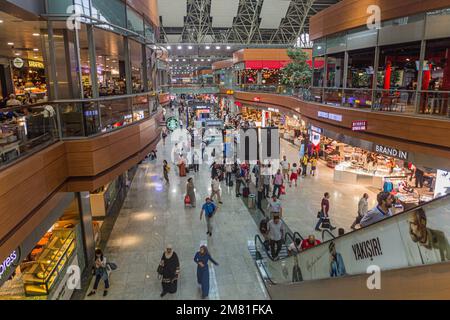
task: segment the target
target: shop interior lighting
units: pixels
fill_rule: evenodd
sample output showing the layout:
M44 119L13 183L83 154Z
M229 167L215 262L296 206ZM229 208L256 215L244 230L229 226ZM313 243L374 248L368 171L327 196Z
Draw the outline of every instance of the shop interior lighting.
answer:
M16 56L20 56L22 54L20 53L15 53Z
M14 46L14 43L12 42L8 42L7 45L10 46Z
M38 33L33 33L32 35L36 37L40 36L40 34Z
M0 24L4 22L3 20L0 20Z
M194 62L197 62L198 60L199 59L194 59Z
M40 50L38 48L34 48L33 50L34 52L38 52Z

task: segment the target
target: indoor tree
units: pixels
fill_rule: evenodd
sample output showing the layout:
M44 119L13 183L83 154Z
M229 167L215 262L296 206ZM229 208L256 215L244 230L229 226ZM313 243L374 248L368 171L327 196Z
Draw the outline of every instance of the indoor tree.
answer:
M312 70L310 66L307 62L309 58L308 54L300 48L295 48L291 49L288 49L287 54L293 60L282 69L282 84L287 85L294 88L308 88L311 84L311 80Z

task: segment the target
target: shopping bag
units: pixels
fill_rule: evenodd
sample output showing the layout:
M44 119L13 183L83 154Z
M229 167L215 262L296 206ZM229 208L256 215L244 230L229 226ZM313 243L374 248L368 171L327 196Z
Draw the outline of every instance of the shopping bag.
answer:
M322 220L322 224L321 227L325 229L331 229L331 225L330 220L329 218L325 218Z
M184 201L185 205L190 205L191 204L191 200L189 196L190 195L186 195Z
M283 184L280 188L280 193L281 195L285 195L286 193L286 189L284 185Z

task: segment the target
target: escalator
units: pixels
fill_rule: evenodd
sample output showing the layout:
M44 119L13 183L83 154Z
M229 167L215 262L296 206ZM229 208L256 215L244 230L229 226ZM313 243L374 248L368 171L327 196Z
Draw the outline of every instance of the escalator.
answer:
M450 293L450 198L450 194L416 207L362 229L357 230L337 238L324 234L331 239L310 249L288 256L286 249L278 261L273 261L260 236L255 236L254 247L255 263L265 283L268 292L272 299L450 299ZM301 235L297 234L287 235L284 247Z

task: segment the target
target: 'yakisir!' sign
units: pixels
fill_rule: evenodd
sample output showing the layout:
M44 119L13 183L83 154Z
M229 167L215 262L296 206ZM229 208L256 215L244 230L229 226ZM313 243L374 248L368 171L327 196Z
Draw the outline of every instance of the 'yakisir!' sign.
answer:
M403 160L407 160L408 158L408 152L403 151L399 150L398 149L380 145L375 145L375 152L388 156Z

